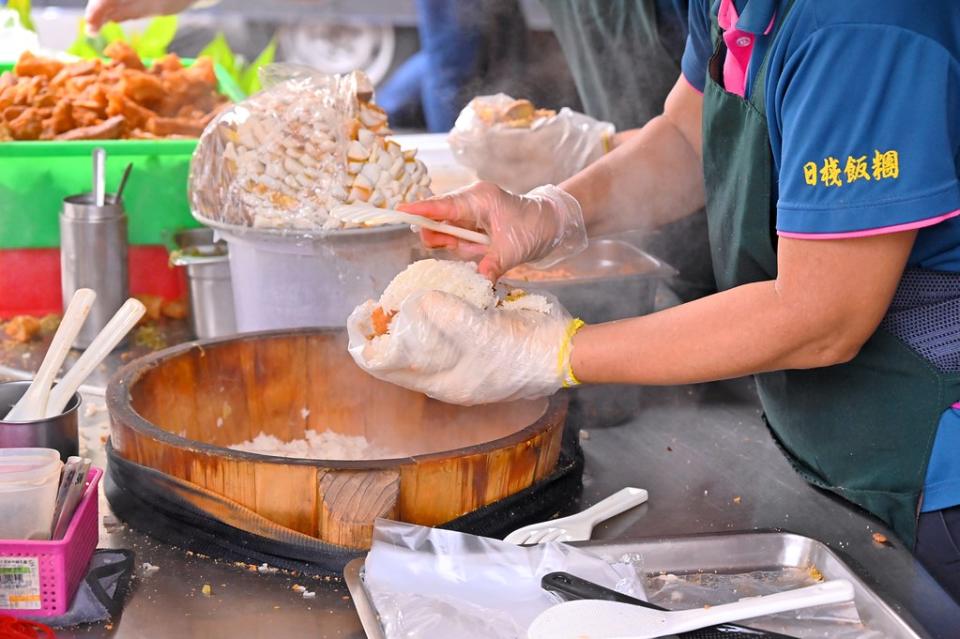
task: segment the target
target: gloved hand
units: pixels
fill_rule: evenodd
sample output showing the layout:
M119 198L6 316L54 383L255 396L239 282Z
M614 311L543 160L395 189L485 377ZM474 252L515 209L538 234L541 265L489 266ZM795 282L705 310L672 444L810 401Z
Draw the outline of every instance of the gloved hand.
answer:
M615 132L615 126L564 107L557 113L546 111L528 112L519 121L505 116L518 101L502 94L475 97L461 112L448 137L450 147L457 161L473 170L480 179L492 182L515 193L523 193L539 185L559 183L577 173L610 150Z
M375 303L371 300L356 308L348 320L349 352L358 365L376 378L414 390L448 403L470 405L548 396L562 387L578 384L569 365L572 337L584 323L572 318L554 298L548 314L527 310L481 310L453 295L438 291L425 291L408 297L392 321L389 334L370 341L366 337L374 333L370 318Z
M185 10L195 3L195 0L88 0L85 12L85 18L88 32L92 35L96 35L104 24L111 21L119 22L151 16L176 14Z
M495 282L503 273L520 264L534 262L537 267L546 268L585 249L587 245L586 227L580 206L575 198L556 186L550 185L541 186L524 195L514 195L489 182L480 182L448 194L401 206L402 210L487 233L491 238L490 246L477 245L445 234L422 230L421 237L427 248L448 248L464 260L483 255L478 271Z

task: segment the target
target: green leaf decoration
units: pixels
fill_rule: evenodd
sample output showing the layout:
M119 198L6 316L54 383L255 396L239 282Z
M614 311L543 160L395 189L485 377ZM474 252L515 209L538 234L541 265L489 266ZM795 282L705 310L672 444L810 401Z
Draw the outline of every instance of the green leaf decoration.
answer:
M238 83L240 87L247 95L251 95L257 92L262 88L259 74L259 70L263 67L273 63L276 57L277 43L275 38L272 38L268 44L251 64L244 69L240 76Z
M31 0L7 0L7 7L17 12L22 26L27 29L35 32L36 28L31 15Z
M176 34L178 26L178 19L176 15L156 17L150 21L132 46L141 58L154 59L159 58L166 54L169 46Z
M85 59L99 57L100 53L95 45L95 40L86 35L86 24L84 19L80 19L78 25L78 33L76 38L67 50L67 53Z
M218 32L211 42L199 52L198 57L203 56L207 56L226 70L235 80L238 79L238 73L236 67L236 57L222 32Z

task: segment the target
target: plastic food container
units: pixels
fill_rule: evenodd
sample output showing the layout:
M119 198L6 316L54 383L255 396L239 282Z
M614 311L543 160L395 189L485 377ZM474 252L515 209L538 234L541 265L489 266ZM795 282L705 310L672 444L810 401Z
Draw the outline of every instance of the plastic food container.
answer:
M417 238L406 225L309 233L248 228L206 221L228 245L237 331L243 332L306 327L342 327L355 307L368 299L376 299L393 278L410 263Z
M0 581L0 613L14 616L41 617L60 616L68 610L79 585L84 576L98 542L98 485L103 470L91 468L87 477L87 486L63 539L54 541L32 541L0 540L0 575L10 575L9 579Z
M49 538L62 464L58 451L46 448L0 448L0 514L0 539L41 540Z
M46 141L11 141L0 143L0 226L4 231L0 236L0 249L41 248L59 246L58 213L65 195L89 191L91 178L91 152L96 147L105 148L108 159L106 181L109 191L116 187L127 164L132 162L133 170L124 192L124 205L129 217L129 244L172 244L174 230L196 225L191 216L185 188L191 156L198 140L128 140ZM221 92L235 102L244 98L243 93L223 68L216 64L215 69ZM13 69L13 63L0 63L0 73ZM188 66L193 60L183 59Z

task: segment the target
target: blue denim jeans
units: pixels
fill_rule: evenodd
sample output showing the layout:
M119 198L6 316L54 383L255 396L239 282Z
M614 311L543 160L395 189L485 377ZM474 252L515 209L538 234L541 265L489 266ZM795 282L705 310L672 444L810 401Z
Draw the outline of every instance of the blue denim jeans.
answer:
M432 132L445 132L451 129L466 100L463 88L476 72L483 39L484 11L483 2L458 2L454 0L416 0L421 50L398 68L379 90L377 96L378 103L391 115L407 106L418 97L421 102L428 130Z

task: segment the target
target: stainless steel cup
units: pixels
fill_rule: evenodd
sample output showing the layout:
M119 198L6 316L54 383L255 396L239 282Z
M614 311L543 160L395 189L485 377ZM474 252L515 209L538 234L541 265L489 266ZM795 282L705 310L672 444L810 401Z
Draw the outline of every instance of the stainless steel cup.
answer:
M85 349L128 298L127 221L122 204L114 195L107 195L104 206L96 206L93 194L81 194L65 198L60 216L62 294L65 308L78 288L91 288L97 293L97 298L74 344L76 348Z
M79 455L79 435L78 431L79 409L82 400L79 393L75 393L68 403L63 413L53 417L22 422L4 421L0 418L0 448L35 447L56 449L64 462L70 456ZM27 381L0 383L0 416L5 415L25 393L31 382Z
M177 233L176 241L180 249L172 257L171 262L175 265L185 267L187 271L191 312L191 322L194 334L201 339L220 337L236 333L236 326L229 260L225 242L214 242L213 231L209 229L191 229Z

